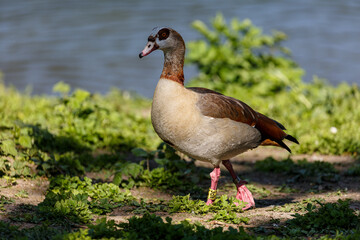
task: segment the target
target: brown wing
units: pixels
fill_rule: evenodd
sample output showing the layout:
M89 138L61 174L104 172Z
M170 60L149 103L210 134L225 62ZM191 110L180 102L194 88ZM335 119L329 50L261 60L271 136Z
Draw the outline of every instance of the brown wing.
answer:
M235 121L245 123L259 130L262 136L263 145L271 145L280 146L291 152L289 148L281 141L285 138L297 143L297 140L284 132L285 128L283 125L272 119L262 114L255 111L249 106L243 102L234 98L226 96L211 90L203 88L187 88L198 93L199 93L200 98L197 103L197 105L203 115L215 118L228 118Z

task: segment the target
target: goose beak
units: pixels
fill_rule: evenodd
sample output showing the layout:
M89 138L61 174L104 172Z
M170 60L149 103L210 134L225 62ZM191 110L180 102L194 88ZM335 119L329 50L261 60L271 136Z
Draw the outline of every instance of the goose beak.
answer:
M159 47L156 43L155 41L149 41L142 52L139 54L139 58L141 58L148 55L152 52L158 49Z

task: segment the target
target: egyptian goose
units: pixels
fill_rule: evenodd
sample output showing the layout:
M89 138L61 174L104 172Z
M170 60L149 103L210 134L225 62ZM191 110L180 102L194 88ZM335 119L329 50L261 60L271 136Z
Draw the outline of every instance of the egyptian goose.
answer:
M154 94L151 112L151 118L154 129L161 139L179 151L195 159L211 163L215 169L210 173L211 183L208 196L207 205L212 204L215 199L218 180L220 176L220 162L226 167L232 177L237 189L236 198L247 203L243 210L256 206L251 193L245 185L247 182L239 178L235 173L229 159L250 149L254 149L260 145L273 145L281 147L291 152L282 140L286 139L298 143L296 139L284 132L285 128L282 124L255 111L246 104L239 100L208 89L194 87L188 88L184 87L184 77L183 70L185 50L185 44L180 34L171 28L154 28L143 51L139 54L140 58L148 55L155 50L159 49L164 52L164 66Z

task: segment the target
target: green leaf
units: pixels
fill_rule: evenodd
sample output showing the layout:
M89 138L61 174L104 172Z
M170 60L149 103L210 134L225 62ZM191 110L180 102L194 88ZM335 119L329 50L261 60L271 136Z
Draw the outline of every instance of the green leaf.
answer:
M55 84L53 88L53 92L58 92L64 95L68 94L70 91L70 85L65 83L62 81L61 81L56 84Z
M24 135L26 136L20 136L18 142L19 140L19 143L22 147L27 148L31 148L32 146L32 138L30 136Z
M147 157L148 155L148 154L144 149L140 148L135 148L130 151L136 156L139 157Z
M2 141L1 145L1 149L5 155L8 155L17 156L17 154L18 154L15 146L15 142L11 140L6 140Z
M118 186L119 186L122 181L122 174L121 172L117 172L114 176L113 183L114 184Z
M89 92L84 90L79 89L74 92L74 96L78 102L82 102L91 95L90 94Z

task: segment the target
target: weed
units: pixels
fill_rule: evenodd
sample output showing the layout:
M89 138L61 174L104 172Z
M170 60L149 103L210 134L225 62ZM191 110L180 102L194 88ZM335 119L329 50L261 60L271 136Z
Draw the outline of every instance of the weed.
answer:
M79 223L88 223L92 218L92 214L104 214L110 212L115 208L134 201L134 200L129 191L121 192L119 187L111 183L102 183L92 184L91 179L85 177L83 181L76 177L61 177L59 176L51 180L49 189L43 202L39 204L39 212L48 216L57 218L61 216L65 217L72 222Z
M247 223L249 222L249 218L247 217L240 217L234 212L229 212L226 210L220 210L216 212L216 214L208 221L216 220L228 223L238 224L243 223Z
M200 169L195 166L194 161L187 162L178 155L173 148L162 142L155 151L148 152L140 148L134 149L133 152L138 157L143 159L139 164L126 162L117 164L116 167L117 171L114 177L113 183L117 185L119 184L123 187L127 188L131 188L135 186L146 186L151 188L181 192L201 192L202 190L194 185L194 184L199 182L201 178L208 177ZM157 163L158 167L151 170L143 167L144 163L149 161L150 159Z
M59 236L63 235L66 231L67 230L56 228L54 228L47 225L36 226L32 228L24 228L20 230L18 226L13 226L6 222L2 221L0 221L0 239L3 240L12 239L16 239L23 240L21 239L31 240L35 240L39 239L46 240L54 239L55 236Z
M270 191L263 187L258 187L252 184L248 184L246 185L249 190L253 193L257 193L259 196L256 198L260 199L268 197L268 196L272 194L271 193Z
M12 221L17 222L23 222L37 224L41 223L45 218L39 214L37 212L37 207L33 205L27 204L21 204L17 206L16 209L9 213L9 217Z
M0 175L13 176L32 176L36 174L43 174L50 176L61 174L76 175L84 173L85 169L95 169L104 166L103 162L96 159L92 153L98 150L106 151L110 153L122 151L130 151L133 147L154 148L161 142L152 130L149 116L143 117L138 110L147 109L151 106L149 101L115 90L104 96L89 93L83 90L76 90L70 95L70 87L64 83L60 83L53 88L58 91L60 85L62 90L69 89L68 93L59 98L49 97L32 97L28 95L22 95L18 92L4 88L4 84L0 84L0 93L2 97L0 103L2 110L0 125L1 130L0 137ZM37 166L37 172L31 172L34 162Z
M28 197L28 192L25 190L19 190L19 192L15 194L15 197L20 198L28 198L29 196Z
M299 190L291 187L287 185L283 185L275 189L278 191L284 193L294 193L299 192Z
M321 206L318 208L310 203L306 207L307 214L306 212L303 216L297 213L293 216L296 218L286 221L286 226L282 229L282 233L288 236L312 236L316 234L336 234L337 232L348 233L354 230L359 227L360 223L360 217L355 214L354 210L349 207L349 200L344 201L339 199L337 203L325 203L317 202Z
M168 204L170 213L179 212L186 212L195 214L199 214L216 213L211 220L217 220L230 223L235 223L237 224L241 222L248 223L249 219L245 217L239 217L234 213L238 212L242 212L242 209L246 204L232 197L228 198L225 194L217 198L212 205L206 205L205 201L197 200L191 200L189 195L185 196L174 196ZM238 206L235 205L237 202Z
M0 196L0 211L5 211L5 205L11 204L14 203L14 200L8 197L1 195Z
M324 201L324 199L320 198L306 198L308 199L304 199L299 202L295 203L289 203L285 204L282 206L276 206L270 211L287 212L303 212L312 207L323 203Z
M357 164L353 166L348 169L345 173L345 175L352 176L360 176L360 164Z
M101 237L123 239L211 239L256 239L249 235L241 228L238 230L230 227L228 231L224 231L224 229L220 227L208 229L198 223L196 224L191 224L186 220L176 224L172 223L172 218L167 217L164 223L162 218L155 215L146 214L141 217L133 217L128 220L128 223L123 223L117 224L113 221L106 221L106 219L98 219L96 225L89 225L89 230L83 230L63 236L63 239L97 239Z
M151 201L146 202L142 199L141 198L140 202L134 202L134 206L136 207L132 212L136 214L141 214L157 212L164 212L169 211L168 206L168 205L163 202L165 201L155 201L157 202Z

